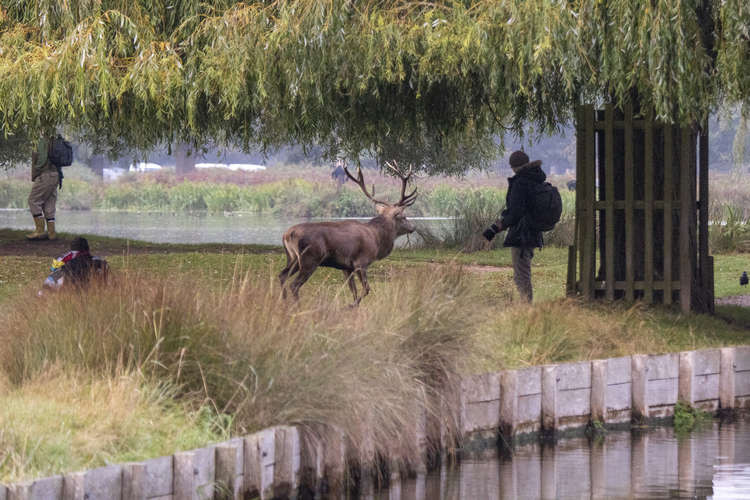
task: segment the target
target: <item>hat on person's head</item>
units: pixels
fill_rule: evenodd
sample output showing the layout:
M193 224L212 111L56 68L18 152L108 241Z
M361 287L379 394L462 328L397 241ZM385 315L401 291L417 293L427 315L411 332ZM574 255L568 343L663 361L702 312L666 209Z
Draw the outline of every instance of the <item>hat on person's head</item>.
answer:
M88 242L85 238L81 237L76 237L78 238L73 239L71 243L71 250L76 251L89 251L89 246Z
M529 166L536 166L541 165L541 161L537 160L531 163L528 156L525 152L521 150L517 150L511 154L509 159L509 163L514 172L517 172L522 169Z

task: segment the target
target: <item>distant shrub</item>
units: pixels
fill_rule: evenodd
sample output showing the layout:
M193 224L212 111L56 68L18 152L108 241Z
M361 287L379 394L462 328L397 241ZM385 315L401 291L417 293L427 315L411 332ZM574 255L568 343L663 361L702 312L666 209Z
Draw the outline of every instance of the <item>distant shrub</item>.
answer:
M223 212L236 212L241 206L241 188L232 184L225 184L218 186L213 186L205 191L204 198L207 210L214 213Z
M31 185L29 181L25 181L18 179L5 179L0 181L0 208L25 208L29 205L27 201Z
M190 182L183 182L169 189L168 193L169 203L170 207L174 210L181 211L199 211L208 209L205 199L207 188L204 184Z
M711 220L709 230L709 241L712 252L750 252L750 208L745 209L732 203L716 203L711 208Z

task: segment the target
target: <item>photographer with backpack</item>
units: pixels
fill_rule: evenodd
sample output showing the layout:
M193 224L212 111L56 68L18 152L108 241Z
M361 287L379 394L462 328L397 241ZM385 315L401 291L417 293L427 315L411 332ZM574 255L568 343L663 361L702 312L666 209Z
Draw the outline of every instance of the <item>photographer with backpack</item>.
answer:
M32 154L32 164L31 171L32 187L28 200L29 207L35 224L35 230L31 233L26 235L27 239L36 241L41 240L56 240L55 221L57 190L62 187L62 167L72 164L72 146L60 136L55 134L51 131L43 136L38 143L36 150Z
M483 235L489 242L501 231L508 230L504 243L504 247L511 247L515 284L522 298L528 302L532 301L533 295L531 279L531 263L534 253L534 248L541 248L543 244L542 232L551 230L561 217L562 203L558 190L546 181L546 176L541 168L541 160L530 162L527 154L522 151L515 151L509 158L510 165L515 175L508 179L508 189L506 197L506 207L497 221L484 231Z

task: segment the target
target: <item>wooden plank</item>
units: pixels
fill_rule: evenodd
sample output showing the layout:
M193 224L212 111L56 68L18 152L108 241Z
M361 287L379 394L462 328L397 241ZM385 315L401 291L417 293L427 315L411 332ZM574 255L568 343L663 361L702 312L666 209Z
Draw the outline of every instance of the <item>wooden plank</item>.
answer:
M691 167L691 134L689 128L682 128L681 135L680 180L680 196L681 202L679 234L680 253L679 257L680 265L680 304L682 312L687 313L691 311L692 277L692 258L690 248L691 198L691 175L693 175Z
M595 164L595 137L593 125L594 119L594 109L592 105L586 105L584 109L585 137L585 160L584 164L585 178L585 192L586 208L585 225L583 233L584 240L581 250L584 255L584 265L581 271L581 279L584 296L591 300L594 294L593 285L595 270L595 225L596 221L593 206L595 199L595 181L596 177Z
M637 120L632 120L633 129L639 129L637 130L645 129L646 127L647 120ZM606 130L606 122L599 120L594 122L594 129L597 131ZM624 129L626 126L625 120L619 121L614 121L613 125L615 129ZM657 122L651 125L652 129L656 128L657 129L662 127L663 125Z
M566 293L567 296L571 296L575 295L576 291L576 249L575 245L570 245L568 248L568 261L567 270Z
M644 288L644 299L646 303L653 303L654 259L653 217L654 213L654 194L653 183L654 179L653 158L653 135L652 118L653 114L649 112L644 132L644 213L645 217L644 230L645 234L644 242L645 246L644 253L644 280L646 284Z
M652 290L663 290L665 287L665 283L662 279L657 281L653 281L652 286ZM633 282L634 290L645 290L646 282L642 280L638 280ZM605 281L598 280L593 283L596 290L606 290L606 285ZM614 286L616 290L625 290L627 285L627 281L615 281ZM671 282L670 288L674 290L679 290L680 286L680 282L675 280Z
M625 150L625 200L624 207L625 211L626 253L626 280L627 284L625 294L626 301L634 301L634 292L633 283L635 278L634 271L634 199L633 144L633 108L632 103L628 102L625 107L625 130L624 134Z
M644 210L646 206L644 200L633 200L633 206L635 210ZM625 210L626 204L624 200L615 200L614 205L617 210ZM665 205L663 200L653 200L653 209L664 209ZM594 208L598 210L606 209L606 201L599 201L594 203ZM673 200L671 204L671 210L679 210L679 201L675 201Z
M708 211L709 205L708 152L709 148L708 137L708 123L706 121L701 130L699 138L699 191L700 195L699 216L699 253L701 288L704 300L709 312L713 312L713 304L714 300L713 293L714 286L713 281L709 279L712 274L709 269L710 264L709 254Z
M614 300L615 261L614 248L615 229L614 188L614 130L613 126L614 116L614 111L612 103L605 106L605 120L606 124L605 135L605 185L606 203L607 207L605 211L605 276L607 284L606 295L606 300Z
M583 230L585 226L585 174L585 142L584 107L580 105L576 107L576 178L577 182L576 191L576 203L575 208L576 212L574 238L575 246L574 250L578 257L578 271L574 270L573 283L575 283L576 293L581 293L582 289L579 280L582 275L583 263Z
M663 244L664 252L664 266L663 273L664 281L669 285L672 281L672 265L673 205L672 201L673 195L673 132L673 126L667 126L664 130L664 228L664 240ZM667 286L664 291L663 303L668 305L672 303L672 291L671 286Z

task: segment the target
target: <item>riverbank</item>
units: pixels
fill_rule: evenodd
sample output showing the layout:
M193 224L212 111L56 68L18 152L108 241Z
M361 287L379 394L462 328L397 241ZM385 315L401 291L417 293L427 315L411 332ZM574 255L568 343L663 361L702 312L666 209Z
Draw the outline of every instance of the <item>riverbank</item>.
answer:
M92 236L92 251L107 258L122 286L73 297L63 295L40 299L35 296L52 257L66 240L33 245L22 240L22 232L2 230L0 236L0 310L5 334L0 351L3 372L2 399L25 398L34 409L32 393L43 399L58 393L64 404L66 380L90 395L102 382L113 391L108 400L117 400L117 379L138 385L137 394L160 394L160 399L143 399L155 411L182 417L189 432L201 428L206 442L288 423L334 423L354 439L361 435L363 423L376 419L382 432L373 445L384 452L398 437L413 401L423 401L440 384L457 380L457 376L533 365L724 346L748 343L750 319L745 308L721 306L717 317L686 316L661 308L583 303L564 298L565 251L548 247L534 258L535 306L519 304L512 284L509 251L499 250L468 254L444 250L400 250L370 268L372 292L355 311L346 307L350 298L339 272L319 270L303 288L300 305L281 304L275 275L282 266L282 251L267 247L220 245L154 245ZM107 463L141 459L189 448L184 441L163 441L163 448L143 450L128 444L141 439L137 425L127 430L132 434L113 437L112 429L128 427L113 421L102 429L87 429L85 443L70 443L67 459L44 448L61 429L46 412L27 411L33 425L15 426L16 435L4 434L1 450L18 454L9 463L28 466L0 467L0 481L10 481ZM716 255L717 297L740 294L737 282L746 255ZM75 436L86 422L80 419L65 428L65 435ZM82 404L80 395L65 411L75 412ZM145 419L135 413L128 417L133 423ZM72 458L86 456L85 464Z

